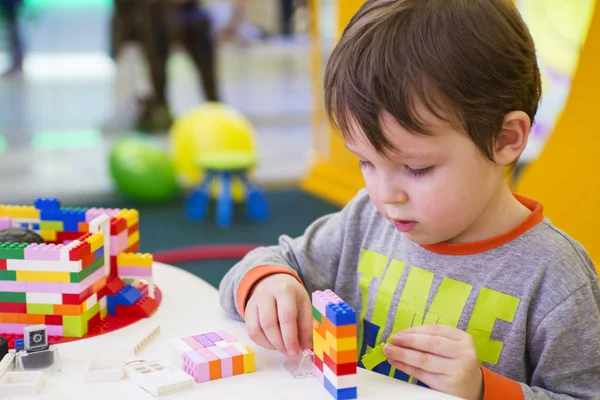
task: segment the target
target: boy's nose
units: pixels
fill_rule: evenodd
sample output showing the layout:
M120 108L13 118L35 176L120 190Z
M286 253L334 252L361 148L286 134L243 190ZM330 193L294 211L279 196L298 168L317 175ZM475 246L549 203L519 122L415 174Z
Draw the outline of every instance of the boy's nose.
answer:
M380 201L386 204L404 204L409 200L407 193L401 188L394 185L380 185L379 195Z

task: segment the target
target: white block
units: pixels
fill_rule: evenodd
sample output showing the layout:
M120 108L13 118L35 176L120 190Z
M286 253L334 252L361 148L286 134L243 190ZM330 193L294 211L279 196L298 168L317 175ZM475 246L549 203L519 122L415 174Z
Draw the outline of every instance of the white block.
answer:
M232 344L230 345L243 354L247 354L249 353L245 346L243 345L239 342L230 343Z
M13 370L15 365L14 361L16 356L14 352L9 352L3 357L1 362L0 363L0 377L4 375L7 371Z
M0 396L16 395L31 396L37 395L41 387L43 375L44 373L40 371L36 372L30 371L18 371L20 372L8 371L0 379Z
M100 308L101 310L107 307L107 300L106 296L100 299Z
M169 341L172 358L178 368L183 368L183 353L194 350L189 345L179 338L174 338Z
M121 360L92 360L88 365L84 375L84 382L94 382L117 381L121 380L124 374L124 362Z
M127 365L125 369L127 378L136 383L136 384L156 397L166 395L188 389L192 387L194 382L193 378L182 371L176 369L172 366L164 364L160 361L145 362L135 363Z
M358 383L358 378L357 374L346 375L340 376L336 375L328 366L324 364L323 369L324 376L329 380L336 389L341 389L357 387Z
M82 243L78 240L75 240L63 246L60 250L60 260L64 262L66 262L70 261L70 255L69 253L73 248Z
M219 342L215 342L214 344L219 347L223 348L224 347L229 347L230 345L231 344L225 341L217 341Z
M86 306L85 310L89 310L90 309L98 302L97 293L93 293L85 302Z
M103 223L107 223L110 224L110 217L104 214L104 215L99 216L89 222L89 226L88 230L90 233L94 233L101 232L101 227Z
M18 271L32 271L55 272L82 272L82 265L81 261L69 261L46 260L17 260L9 259L7 262L7 270ZM68 260L68 254L66 259Z
M133 351L133 355L138 355L151 341L157 337L160 332L160 325L156 324L150 329L146 332L144 336L137 340L134 346Z
M41 304L59 304L57 305L63 304L62 293L39 293L28 292L26 295L26 303Z

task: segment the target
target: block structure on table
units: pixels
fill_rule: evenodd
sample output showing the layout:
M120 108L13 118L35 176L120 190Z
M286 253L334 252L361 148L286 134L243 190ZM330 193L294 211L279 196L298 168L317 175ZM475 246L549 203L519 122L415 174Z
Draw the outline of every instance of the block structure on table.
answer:
M357 342L357 320L355 311L331 290L317 291L312 294L313 332L313 361L315 374L318 380L335 399L357 399L357 365L358 361Z
M115 306L130 307L143 299L140 291L124 283L118 273L118 259L131 263L131 267L144 268L143 273L125 269L129 277L143 277L148 283L149 294L153 294L152 267L152 256L134 253L139 250L139 213L134 209L62 208L57 198L37 198L32 206L0 205L0 230L11 228L29 229L39 234L45 240L44 244L10 243L0 243L0 334L22 334L24 327L39 324L46 324L49 336L82 337L110 313L110 303ZM146 311L154 307L145 300Z
M171 351L175 361L186 373L194 378L195 382L205 382L248 373L255 371L255 361L254 352L240 342L226 331L218 331L171 340Z

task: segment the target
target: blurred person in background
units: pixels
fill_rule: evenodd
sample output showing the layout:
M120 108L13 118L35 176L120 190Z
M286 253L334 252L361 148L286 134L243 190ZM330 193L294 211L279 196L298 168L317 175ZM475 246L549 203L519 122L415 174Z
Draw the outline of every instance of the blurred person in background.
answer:
M211 17L201 3L196 0L156 0L152 1L136 0L114 0L114 11L112 25L111 55L116 59L123 44L129 41L141 43L145 57L148 61L153 92L151 96L141 99L142 110L135 128L147 132L168 131L173 119L167 102L167 63L172 44L176 42L180 43L190 56L194 63L200 77L205 99L209 101L219 101L218 86L216 71L216 58Z
M8 77L21 76L23 69L23 56L24 58L23 41L19 26L19 14L23 4L23 0L0 0L0 16L4 17L6 24L10 48L11 58L11 67L1 75L4 77Z

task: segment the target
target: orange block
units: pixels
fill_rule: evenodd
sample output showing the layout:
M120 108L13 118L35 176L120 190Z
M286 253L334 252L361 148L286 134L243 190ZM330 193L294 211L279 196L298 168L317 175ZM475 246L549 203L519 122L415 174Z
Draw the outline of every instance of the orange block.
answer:
M14 313L0 313L0 322L3 323L19 323L18 320L20 314Z
M84 310L84 304L80 304L82 305L54 305L54 315L59 315L76 316L80 316L83 314Z
M18 323L21 324L45 324L45 317L44 315L34 314L17 314L18 316Z
M92 289L93 293L96 293L103 288L106 284L106 277L103 277L92 285Z
M78 224L78 228L79 232L86 233L90 232L89 231L89 224L85 222L79 222Z
M244 361L243 356L244 355L240 354L232 357L233 375L240 375L244 374Z
M221 363L220 359L215 359L217 360L213 360L209 361L209 368L210 380L214 380L222 378L221 373Z
M338 338L357 337L357 329L356 324L339 326L335 326L332 322L325 318L323 318L323 325L326 331L329 331L334 337ZM326 334L322 334L323 337L326 337Z
M319 335L325 338L326 336L326 330L325 325L320 323L314 318L313 319L313 328L315 332L319 333ZM326 318L322 319L325 320L325 319Z
M357 351L356 349L352 350L337 352L330 346L329 355L333 361L337 364L343 364L356 363L358 359Z

